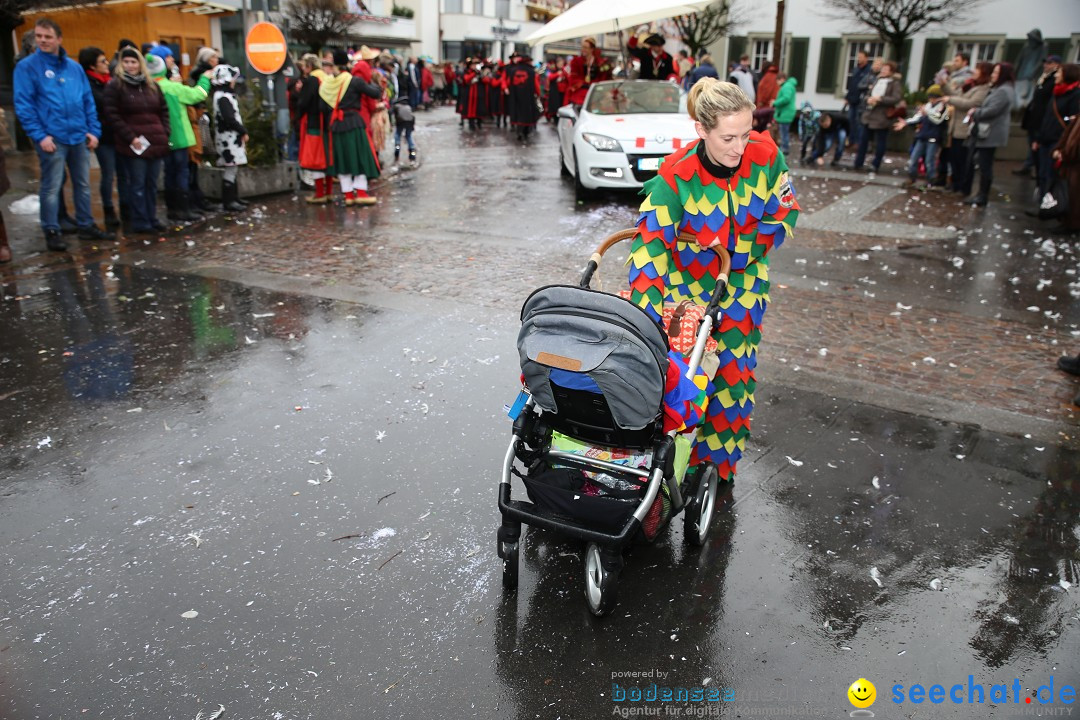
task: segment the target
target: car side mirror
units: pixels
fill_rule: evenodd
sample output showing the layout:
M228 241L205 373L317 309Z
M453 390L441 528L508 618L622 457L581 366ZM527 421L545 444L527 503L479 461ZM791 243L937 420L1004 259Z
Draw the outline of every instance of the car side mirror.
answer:
M557 117L568 119L576 122L577 114L572 105L566 105L559 108L557 112Z

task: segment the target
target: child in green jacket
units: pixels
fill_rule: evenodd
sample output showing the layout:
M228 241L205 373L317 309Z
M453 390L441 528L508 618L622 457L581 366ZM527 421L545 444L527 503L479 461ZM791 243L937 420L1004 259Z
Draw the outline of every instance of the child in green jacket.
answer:
M188 191L189 182L188 149L197 143L185 106L198 104L206 100L208 93L200 86L191 87L166 78L167 70L164 60L155 55L148 55L146 59L149 74L157 83L167 103L170 124L169 151L165 158L165 194L168 220L186 222L202 220L204 216L192 211Z

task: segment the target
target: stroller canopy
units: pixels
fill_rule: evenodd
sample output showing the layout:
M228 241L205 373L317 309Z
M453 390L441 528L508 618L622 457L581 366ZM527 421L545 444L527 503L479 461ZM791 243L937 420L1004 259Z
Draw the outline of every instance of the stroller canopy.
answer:
M640 308L621 297L572 286L549 286L535 291L525 302L521 314L522 324L517 343L521 367L527 385L537 405L546 412L559 413L550 384L552 368L583 374L592 380L603 394L616 424L624 430L641 430L656 420L660 412L665 388L668 342L661 328Z

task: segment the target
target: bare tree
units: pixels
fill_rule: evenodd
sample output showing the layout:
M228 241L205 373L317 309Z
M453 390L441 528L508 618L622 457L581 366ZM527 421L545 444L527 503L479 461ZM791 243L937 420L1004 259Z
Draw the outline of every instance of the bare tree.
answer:
M687 47L692 57L697 57L701 51L719 39L731 33L744 19L738 11L733 10L733 3L728 0L719 0L698 13L673 17L670 22L673 32Z
M354 17L347 13L344 0L291 0L285 14L288 20L291 37L297 41L307 44L313 52L319 52L329 40L348 37Z
M901 59L904 44L911 37L931 25L960 24L976 19L976 10L986 0L822 0L822 15L835 20L849 21L854 20L876 32L891 47L891 58Z

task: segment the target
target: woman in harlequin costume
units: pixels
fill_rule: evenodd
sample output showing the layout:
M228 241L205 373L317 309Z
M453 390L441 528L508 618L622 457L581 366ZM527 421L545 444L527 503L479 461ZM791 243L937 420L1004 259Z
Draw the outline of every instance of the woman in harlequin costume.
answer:
M721 302L721 321L713 336L719 344L720 360L703 422L698 429L690 466L709 461L716 463L721 480L732 481L748 435L754 400L756 356L764 313L769 299L768 254L791 234L799 209L790 184L785 158L768 135L751 131L754 104L737 85L708 77L695 84L688 95L688 109L700 140L665 158L657 176L645 183L638 227L628 262L631 299L659 321L664 303L690 300L707 305L716 286L719 260L712 247L724 246L733 256L727 296ZM696 235L696 243L676 240L680 232Z

